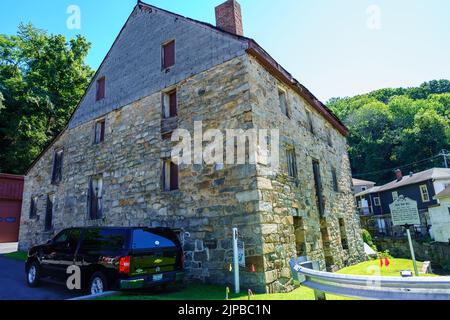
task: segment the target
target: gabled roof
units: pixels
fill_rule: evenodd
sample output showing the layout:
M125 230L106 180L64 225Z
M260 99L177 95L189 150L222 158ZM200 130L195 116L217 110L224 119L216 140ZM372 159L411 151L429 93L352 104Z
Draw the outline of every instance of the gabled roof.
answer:
M374 185L377 183L375 182L369 181L357 179L353 178L352 181L353 181L353 185L355 186L359 186Z
M379 185L378 187L374 187L361 192L357 194L356 193L356 197L359 197L364 196L368 194L373 194L378 192L381 188Z
M84 94L71 116L68 123L72 120L81 103L92 86L97 76L99 71L112 50L136 9L158 10L172 15L181 19L205 26L213 30L247 43L247 47L246 52L251 55L274 76L291 88L301 96L333 126L337 130L344 136L348 136L348 129L330 109L318 99L305 87L297 80L274 59L253 39L227 32L211 24L186 17L157 7L138 0L137 3L115 40L93 77ZM63 133L70 127L67 124L63 131L56 136L49 145L34 161L27 170L26 175L30 171L39 160L54 144Z
M450 169L440 168L435 168L427 170L412 175L404 176L401 181L395 180L381 187L377 192L382 192L391 190L399 188L405 186L419 183L424 182L429 180L450 179Z

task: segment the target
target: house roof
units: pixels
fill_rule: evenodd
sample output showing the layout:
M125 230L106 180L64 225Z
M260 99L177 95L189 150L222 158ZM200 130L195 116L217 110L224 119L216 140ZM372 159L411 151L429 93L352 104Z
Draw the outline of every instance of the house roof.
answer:
M377 183L375 182L369 181L357 179L353 178L352 181L353 181L353 185L355 186L359 186L374 185Z
M445 188L447 189L445 189L441 192L436 195L435 198L441 198L450 197L450 185Z
M364 196L368 194L376 193L382 188L379 186L375 187L373 187L364 191L360 192L361 193L356 194L356 197L360 197Z
M109 55L136 9L141 9L145 7L156 10L162 11L167 13L194 23L203 25L234 38L247 42L248 46L247 53L255 58L260 63L274 76L298 93L302 97L332 125L337 130L346 137L349 133L348 129L336 115L324 104L317 98L274 59L254 40L247 37L234 34L221 29L211 24L183 16L157 7L138 0L137 3L115 40L93 77L84 94L71 116L68 123L71 121L81 102L84 98L91 87L100 69ZM35 159L26 172L27 175L41 157L51 148L58 139L67 129L68 125L54 138L46 149L42 151L40 155Z
M429 180L450 179L450 169L440 168L435 168L427 170L412 175L404 176L402 180L400 181L395 180L387 184L382 186L377 192L382 192L391 190L399 188L405 186L419 183L424 182Z

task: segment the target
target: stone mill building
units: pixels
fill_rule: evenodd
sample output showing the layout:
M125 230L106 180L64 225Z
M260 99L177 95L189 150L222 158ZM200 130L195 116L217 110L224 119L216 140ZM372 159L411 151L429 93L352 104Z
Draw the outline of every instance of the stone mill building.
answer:
M301 255L320 262L322 268L332 271L363 260L364 250L351 185L351 173L346 141L347 129L312 93L298 82L252 39L244 37L240 6L235 0L229 0L216 8L216 26L190 19L144 3L138 2L95 75L65 129L31 166L26 174L20 232L20 248L25 249L33 245L45 242L64 228L78 226L163 226L180 230L185 252L185 267L191 280L217 284L232 284L232 276L228 268L232 260L232 227L239 228L240 239L244 242L246 267L241 269L241 284L259 292L280 292L292 289L292 276L288 261ZM202 121L204 128L233 129L263 128L280 130L280 167L276 170L264 164L208 165L175 165L171 160L171 133L178 127L193 131L194 121Z

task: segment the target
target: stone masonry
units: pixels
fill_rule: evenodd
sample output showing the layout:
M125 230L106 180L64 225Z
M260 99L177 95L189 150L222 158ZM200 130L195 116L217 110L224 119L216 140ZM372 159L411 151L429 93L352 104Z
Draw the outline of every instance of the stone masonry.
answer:
M303 255L320 262L323 269L334 271L364 259L363 244L353 196L351 192L351 177L346 138L296 92L275 77L252 56L238 49L233 58L227 58L180 80L172 74L170 83L162 83L147 95L122 105L106 101L111 107L104 106L102 115L96 111L89 115L90 104L95 110L95 103L82 103L82 114L75 113L74 121L41 156L30 169L25 179L20 236L20 248L25 249L48 240L64 228L79 226L161 226L181 229L191 235L183 238L186 266L190 280L231 286L233 279L228 267L232 261L232 228L237 226L246 249L246 268L241 270L242 286L250 288L256 292L284 292L292 289L292 275L289 266L290 259ZM203 121L203 129L248 129L253 128L280 129L280 169L276 171L262 164L213 166L201 165L180 165L179 170L179 191L164 192L161 184L162 160L170 156L173 142L161 138L161 91L173 86L177 88L178 112L177 127L193 131L195 121ZM98 175L103 177L103 207L104 217L100 220L90 220L87 209L87 199L89 178ZM320 216L317 206L312 163L313 159L320 161L325 207L324 215ZM62 181L56 185L51 184L52 167L54 151L62 148L64 152ZM299 177L293 179L288 176L285 155L286 147L295 150ZM53 230L44 232L46 199L49 194L54 195ZM106 125L105 140L102 144L93 144L95 122L104 117ZM286 91L290 119L279 110L279 88ZM30 219L28 214L32 197L37 197L38 217ZM315 130L314 134L308 131L307 109L311 113ZM130 99L123 90L107 91L107 95L124 95L119 101ZM339 190L334 191L331 167L336 170ZM111 83L115 79L100 67L97 77L105 73ZM149 11L141 12L138 5L135 9L137 20ZM119 72L109 60L107 69L115 74ZM113 48L106 60L119 57ZM154 9L153 14L168 15Z

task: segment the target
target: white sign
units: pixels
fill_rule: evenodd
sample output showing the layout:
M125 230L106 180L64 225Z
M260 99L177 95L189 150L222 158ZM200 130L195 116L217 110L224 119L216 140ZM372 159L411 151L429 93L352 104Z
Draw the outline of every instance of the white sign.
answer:
M413 200L403 196L398 196L400 197L390 205L390 209L392 218L392 222L394 226L417 225L421 225L419 213L417 205L417 202Z
M238 241L238 256L239 266L243 268L245 268L246 264L245 263L245 247L244 242L240 241Z

